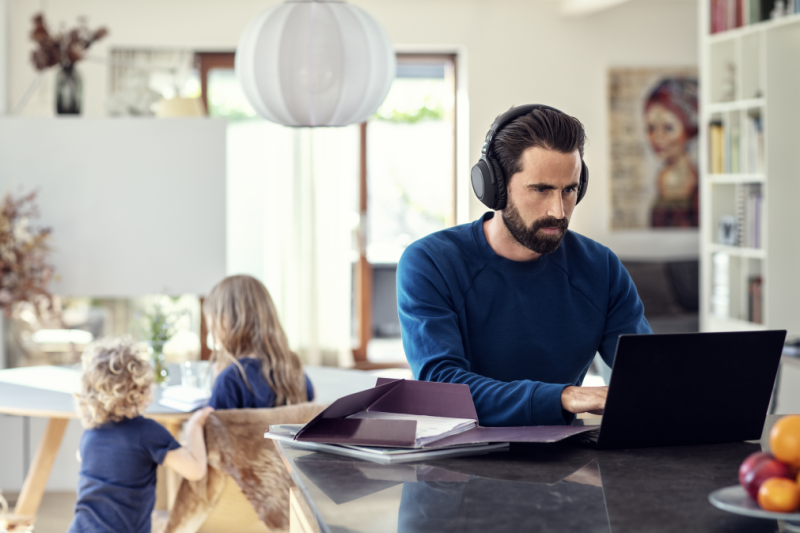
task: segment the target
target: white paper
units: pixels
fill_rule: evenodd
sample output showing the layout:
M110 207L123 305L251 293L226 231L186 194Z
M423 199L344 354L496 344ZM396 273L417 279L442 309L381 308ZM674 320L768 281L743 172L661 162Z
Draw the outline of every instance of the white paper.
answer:
M206 400L210 396L208 392L201 388L181 385L169 386L162 390L161 397L164 398L168 398L189 403Z
M417 422L416 431L416 446L423 446L431 442L447 436L463 432L476 426L477 422L473 419L469 419L438 417L419 415L379 412L375 411L362 411L346 417L348 418L369 419L400 420L409 420Z
M161 393L161 397L158 403L163 406L186 412L192 411L204 405L209 397L208 392L200 388L181 385L166 387Z
M201 407L205 404L204 400L196 402L192 402L188 403L173 399L167 398L162 397L158 403L163 406L179 411L184 412L190 412L195 410Z

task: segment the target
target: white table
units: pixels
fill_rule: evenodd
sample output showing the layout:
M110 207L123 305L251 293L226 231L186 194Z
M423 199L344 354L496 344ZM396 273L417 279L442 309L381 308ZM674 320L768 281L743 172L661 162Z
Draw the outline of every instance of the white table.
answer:
M78 417L74 407L74 400L70 392L79 379L80 371L72 368L43 366L18 369L0 370L0 413L19 416L48 418L46 428L22 487L14 512L19 515L34 516L39 508L51 470L69 420ZM376 376L361 371L323 367L306 367L306 372L314 385L317 403L330 403L343 396L373 387L376 381ZM158 405L161 389L155 387L155 400L144 415L161 423L176 437L183 424L191 415ZM172 502L177 489L177 480L172 476L167 476L167 501Z

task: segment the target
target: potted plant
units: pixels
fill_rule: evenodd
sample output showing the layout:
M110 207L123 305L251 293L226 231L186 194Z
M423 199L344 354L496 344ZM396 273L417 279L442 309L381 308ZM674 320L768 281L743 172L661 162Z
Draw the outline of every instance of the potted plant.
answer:
M56 34L51 34L47 28L42 14L38 14L33 18L34 28L31 34L31 39L39 45L32 53L32 62L37 70L42 71L53 66L60 66L56 81L55 101L57 114L80 114L82 107L82 78L75 67L76 63L85 57L86 50L95 42L105 37L109 32L105 27L92 31L88 29L85 19L80 18L78 27Z
M178 331L177 323L186 313L182 311L167 311L161 303L155 303L150 311L142 314L145 320L145 329L152 365L154 369L154 382L161 386L166 386L169 381L169 372L165 361L164 346Z

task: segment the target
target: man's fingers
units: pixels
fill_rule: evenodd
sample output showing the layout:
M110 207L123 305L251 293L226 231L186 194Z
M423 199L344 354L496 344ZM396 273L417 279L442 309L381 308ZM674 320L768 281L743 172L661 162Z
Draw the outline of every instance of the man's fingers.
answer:
M564 389L562 393L562 407L566 410L573 413L580 413L589 412L602 414L602 410L604 409L608 392L608 387L585 387L569 386Z

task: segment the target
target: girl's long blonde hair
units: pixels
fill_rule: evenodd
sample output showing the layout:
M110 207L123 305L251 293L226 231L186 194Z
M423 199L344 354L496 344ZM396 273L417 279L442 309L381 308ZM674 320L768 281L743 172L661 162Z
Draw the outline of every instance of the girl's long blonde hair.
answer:
M237 275L225 278L213 288L203 304L203 311L217 347L211 357L218 372L232 364L236 365L247 386L252 390L239 359L247 356L262 360L262 374L276 395L275 406L300 403L308 400L302 364L298 356L290 350L286 336L278 318L276 310L268 290L261 282L248 275Z

